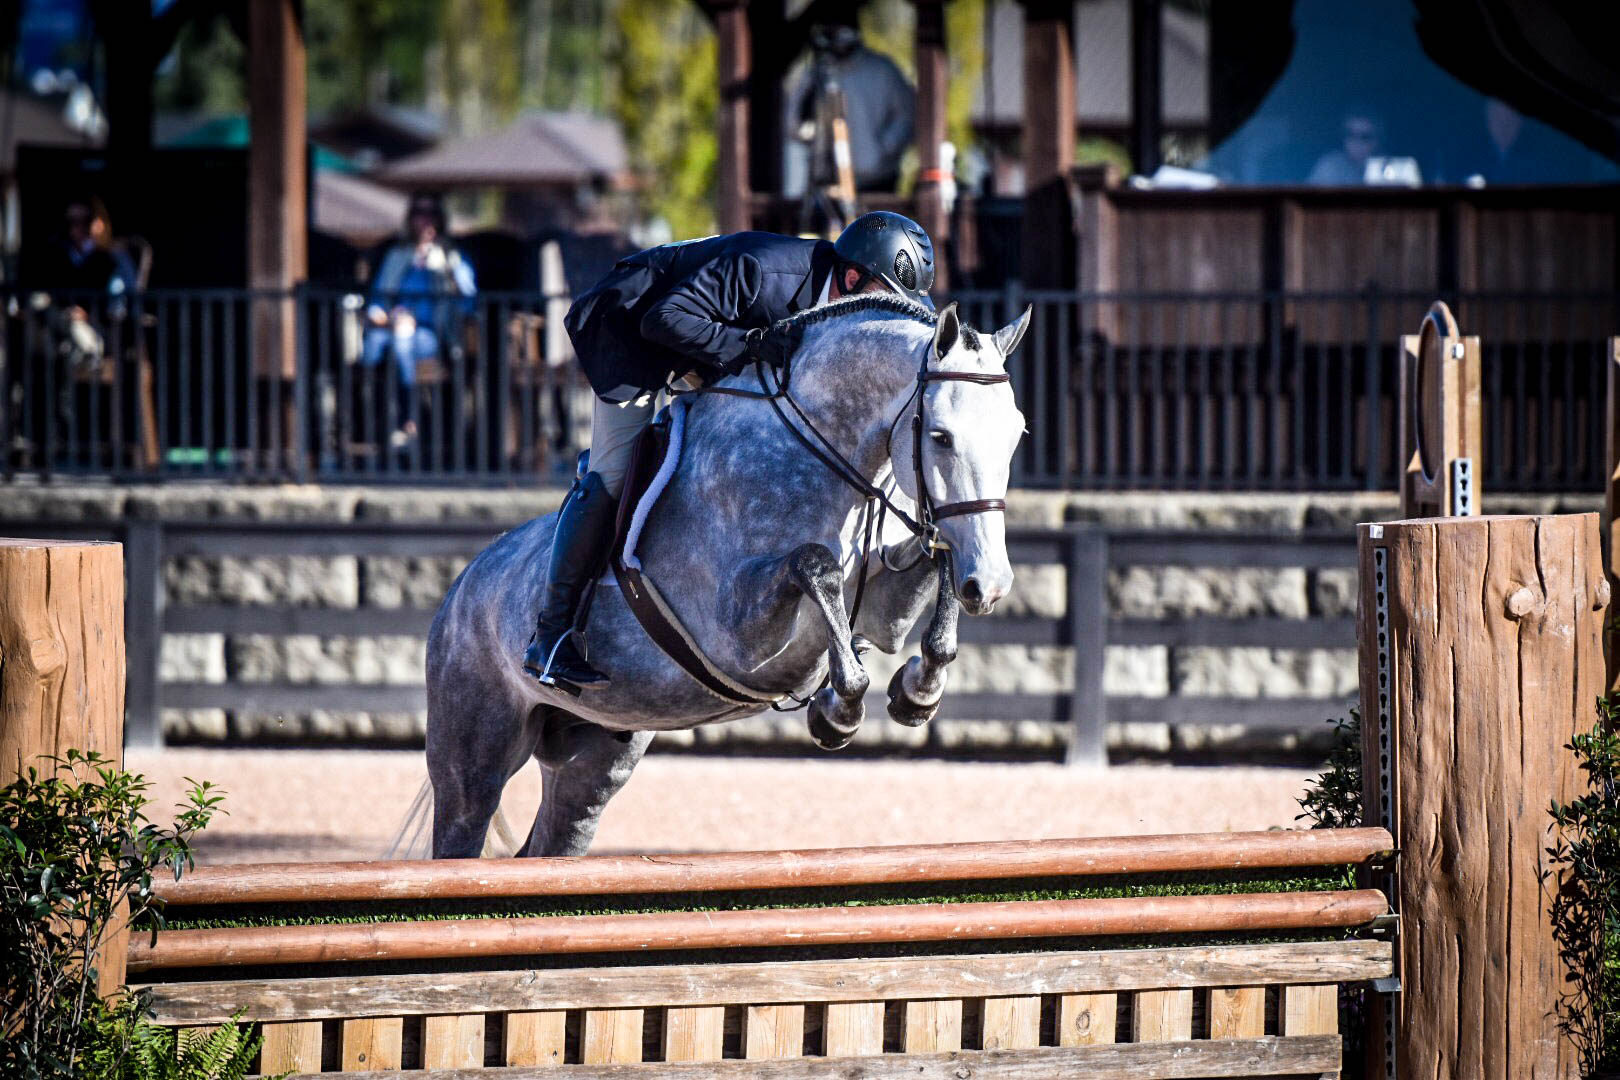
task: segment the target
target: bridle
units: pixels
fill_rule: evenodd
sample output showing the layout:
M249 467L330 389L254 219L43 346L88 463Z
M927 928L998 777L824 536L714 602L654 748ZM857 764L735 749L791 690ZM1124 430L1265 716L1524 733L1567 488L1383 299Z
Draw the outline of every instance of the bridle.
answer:
M773 389L766 378L767 364L754 365L761 389L757 392L736 387L702 386L691 390L665 386L671 396L718 394L768 401L785 428L817 459L837 477L887 514L893 514L923 545L924 554L929 557L950 548L939 536L938 521L957 516L1006 511L1005 499L963 500L939 505L928 491L922 463L922 446L926 423L926 390L929 383L954 381L985 385L1010 383L1010 374L929 370L933 347L925 348L915 385L889 426L888 446L891 462L893 458L893 439L900 422L915 401L916 408L912 415L912 450L916 511L915 518L895 504L890 493L867 480L818 428L790 392L791 360L785 364ZM804 428L791 422L783 402ZM870 546L871 521L868 514L866 547ZM869 558L869 550L863 552L863 562Z

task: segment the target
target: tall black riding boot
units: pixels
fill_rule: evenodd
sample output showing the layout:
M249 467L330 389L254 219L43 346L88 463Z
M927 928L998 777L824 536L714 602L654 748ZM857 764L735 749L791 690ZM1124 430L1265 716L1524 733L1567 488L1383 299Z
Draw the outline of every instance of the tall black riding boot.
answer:
M601 572L612 538L618 502L606 489L599 474L592 472L576 483L561 508L555 528L548 576L538 617L536 634L522 658L524 670L544 684L576 693L582 688L601 686L609 680L590 665L575 644L574 623L581 596L593 579Z

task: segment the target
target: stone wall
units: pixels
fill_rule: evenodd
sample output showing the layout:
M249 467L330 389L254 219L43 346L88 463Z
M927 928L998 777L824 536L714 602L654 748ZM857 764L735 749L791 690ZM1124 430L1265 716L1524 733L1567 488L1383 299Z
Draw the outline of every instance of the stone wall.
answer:
M126 487L18 483L0 487L0 535L6 521L110 522L135 513L170 520L365 522L471 520L503 524L552 510L561 490L500 491L327 487L162 486ZM319 607L431 607L442 597L464 559L327 557L179 558L164 567L169 603ZM1396 517L1394 496L1119 493L1015 491L1009 497L1008 523L1051 527L1078 520L1113 528L1284 533L1307 529L1350 529L1356 522ZM1197 696L1343 698L1345 715L1357 692L1354 650L1109 646L1105 659L1105 692L1111 696ZM423 680L425 643L416 637L320 638L305 636L169 634L161 644L162 675L166 681L414 684ZM1346 617L1355 614L1354 571L1133 567L1111 569L1106 593L1113 616L1138 618L1210 616ZM165 710L163 725L169 739L194 742L320 741L410 745L421 740L425 716L333 713L263 715L216 710ZM855 751L1058 756L1067 736L1063 724L939 721L923 729L904 728L872 715L854 743ZM1326 739L1277 732L1155 724L1111 724L1108 739L1117 753L1146 756L1216 752L1318 753ZM957 691L1062 692L1071 688L1071 657L1064 647L963 646L948 685ZM658 747L767 751L810 744L801 714L769 714L752 720L660 736ZM1062 616L1067 592L1063 566L1016 566L1017 585L997 615ZM1570 512L1596 509L1598 499L1486 495L1491 512ZM904 658L870 654L866 663L878 688Z

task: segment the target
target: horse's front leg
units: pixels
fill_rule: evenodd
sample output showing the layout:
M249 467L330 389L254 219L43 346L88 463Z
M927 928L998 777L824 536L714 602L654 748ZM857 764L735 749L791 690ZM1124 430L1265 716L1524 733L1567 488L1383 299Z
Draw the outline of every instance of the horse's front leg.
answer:
M888 710L892 719L906 726L920 726L934 717L944 692L948 665L956 659L960 605L954 589L949 556L935 559L937 589L935 609L923 636L920 653L896 671L888 686Z
M846 746L864 719L864 698L871 680L855 653L851 641L852 634L843 597L844 575L836 555L825 545L812 543L800 546L788 556L786 565L790 579L802 594L814 604L825 622L830 669L829 685L812 697L808 712L809 731L823 749L834 750Z

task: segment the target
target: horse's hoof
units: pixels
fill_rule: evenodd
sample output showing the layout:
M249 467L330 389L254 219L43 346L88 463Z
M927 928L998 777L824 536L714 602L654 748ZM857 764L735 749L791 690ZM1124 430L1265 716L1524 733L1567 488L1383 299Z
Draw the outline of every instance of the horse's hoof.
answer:
M822 704L822 695L818 694L810 703L807 716L808 728L812 738L821 749L831 751L841 749L849 744L864 718L864 712L857 702L852 723L839 723L833 718L837 708L829 709Z
M888 685L888 712L892 720L905 726L914 727L922 726L932 720L938 709L938 701L928 705L921 705L910 699L905 690L903 679L906 667L903 666L895 671Z

